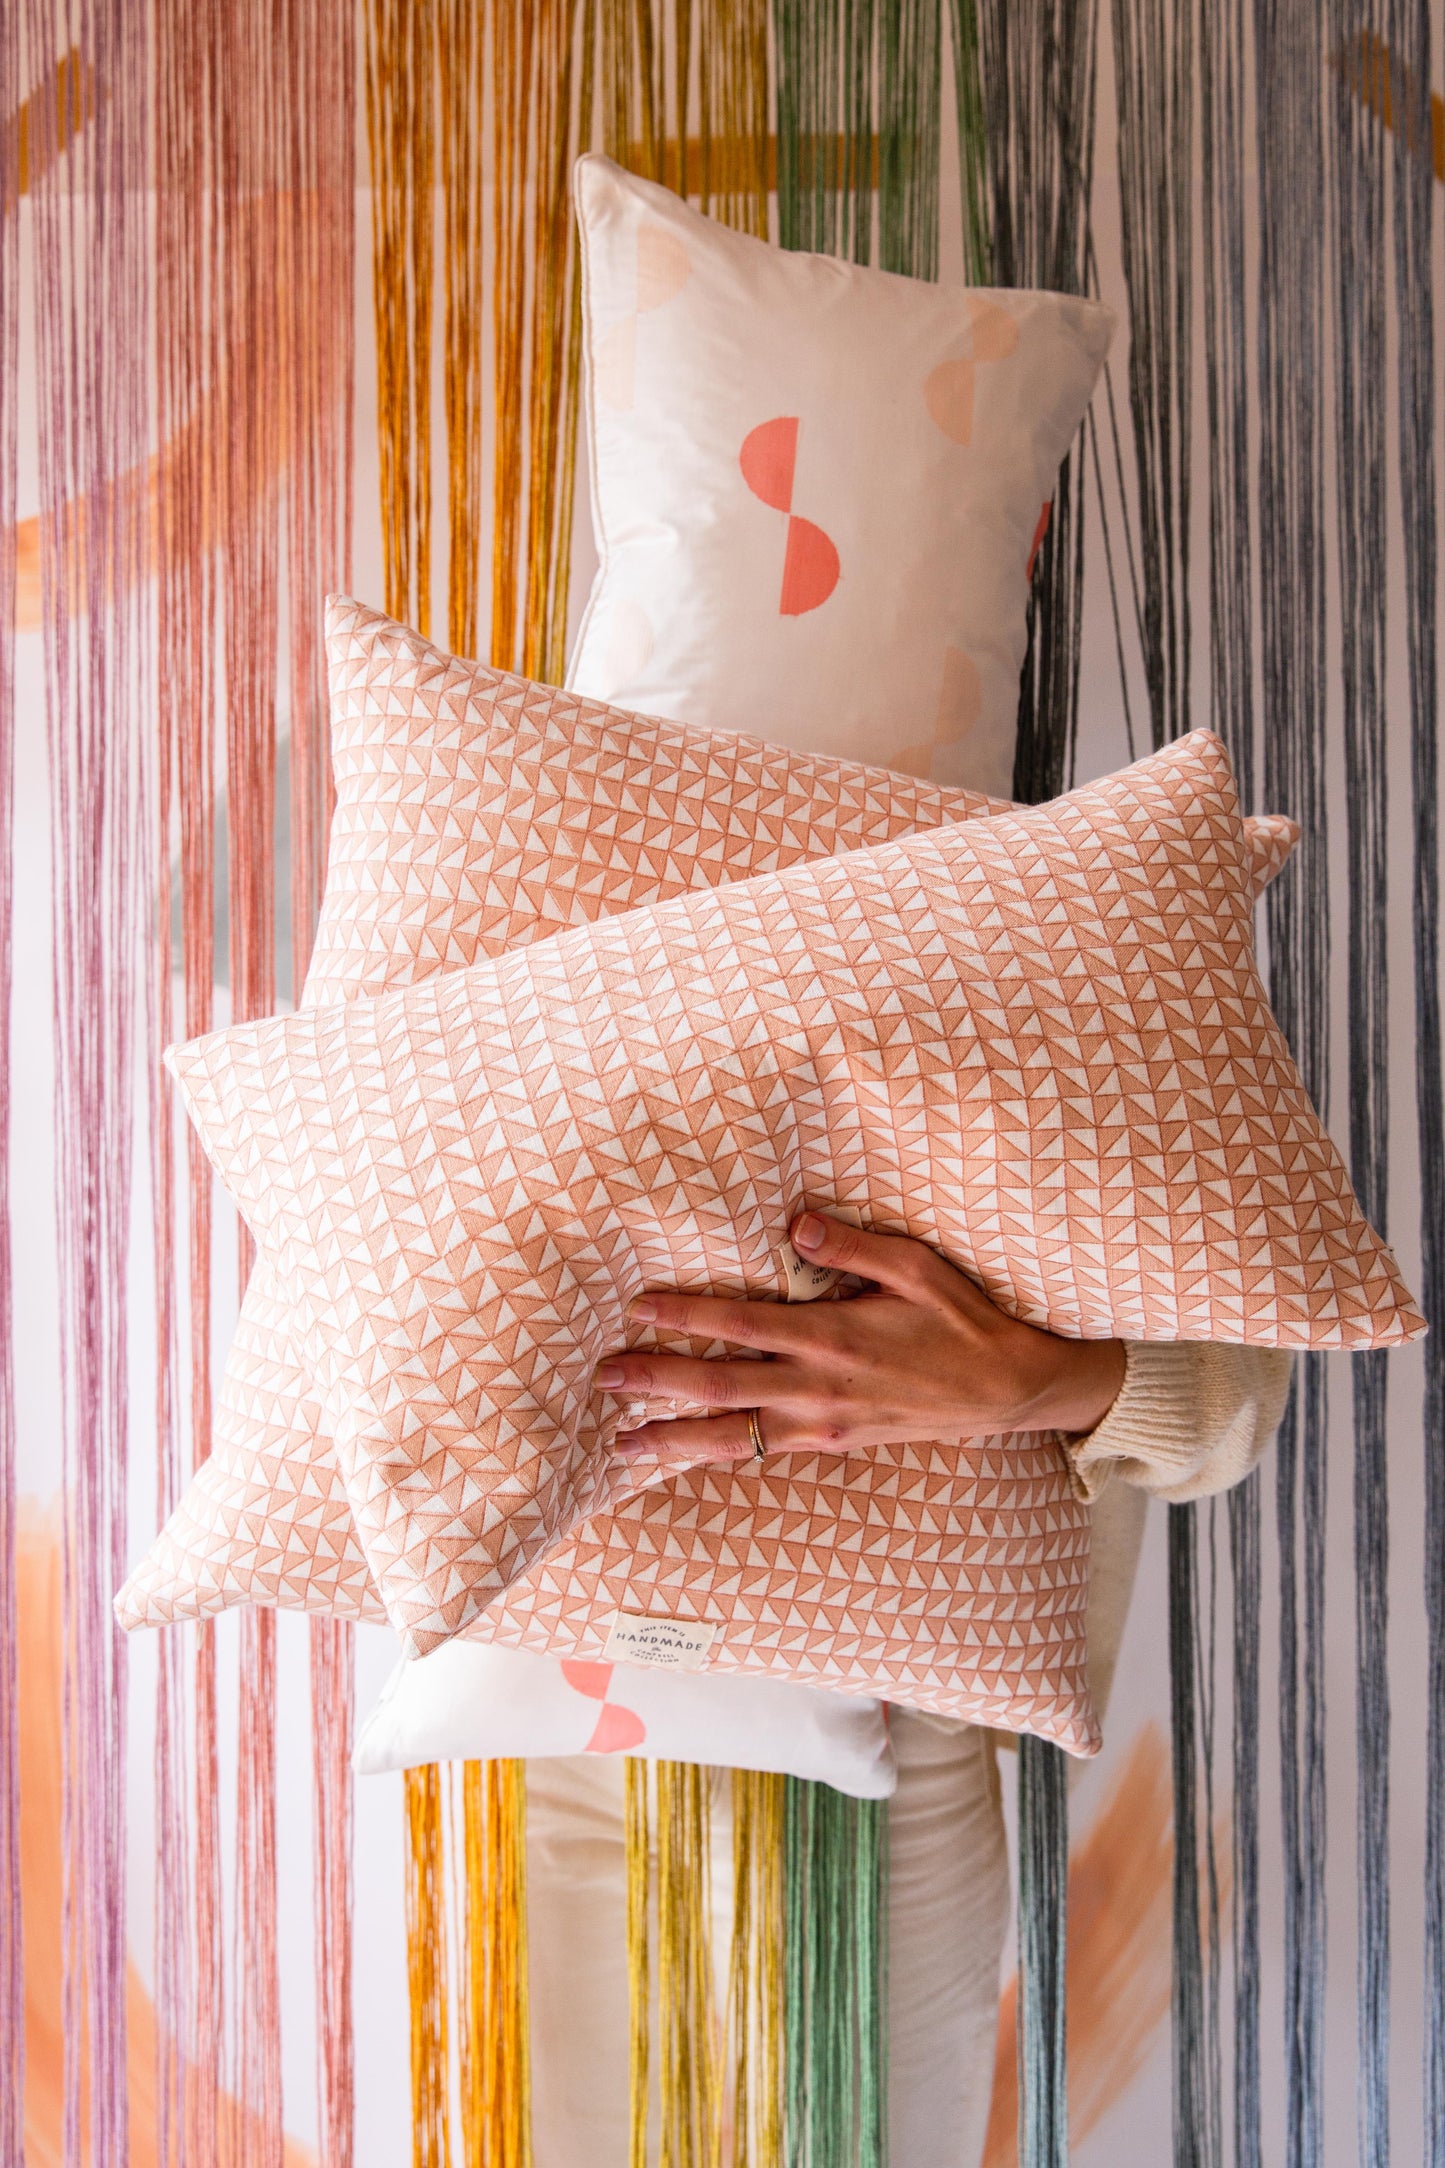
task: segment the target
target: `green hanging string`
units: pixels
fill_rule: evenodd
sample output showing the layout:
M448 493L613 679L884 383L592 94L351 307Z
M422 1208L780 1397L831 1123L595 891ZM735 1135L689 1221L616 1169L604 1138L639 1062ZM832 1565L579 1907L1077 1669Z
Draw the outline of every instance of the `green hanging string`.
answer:
M865 264L874 258L874 197L878 204L878 261L888 269L927 279L937 275L940 154L941 0L773 0L779 235L784 248L813 250Z
M937 278L938 244L941 0L878 0L878 144L879 261L883 268L921 278Z
M873 0L773 0L779 236L784 248L816 251L866 263L871 255L873 164Z
M952 0L952 20L965 276L970 284L989 284L992 275L988 194L987 144L984 113L981 50L977 0Z
M789 2168L881 2168L885 2157L886 2075L885 2027L886 1806L849 1798L823 1785L789 1779L784 1810L785 1914L784 2027L787 2074L784 2155Z

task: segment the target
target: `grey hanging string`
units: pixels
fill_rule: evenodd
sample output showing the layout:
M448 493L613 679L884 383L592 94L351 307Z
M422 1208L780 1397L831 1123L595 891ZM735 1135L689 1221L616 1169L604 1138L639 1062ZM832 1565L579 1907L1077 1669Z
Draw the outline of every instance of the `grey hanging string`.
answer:
M1130 322L1129 400L1133 425L1142 599L1140 630L1152 741L1157 747L1191 727L1191 497L1194 108L1198 78L1203 142L1203 227L1210 422L1211 715L1242 760L1246 795L1252 742L1249 537L1243 286L1241 97L1243 30L1239 9L1203 10L1196 34L1196 15L1153 0L1114 0L1113 20L1123 258ZM1214 1829L1214 1643L1217 1585L1214 1515L1209 1524L1210 1575L1201 1583L1195 1507L1169 1508L1169 1624L1174 1812L1172 2004L1173 2156L1178 2168L1217 2168L1223 2157L1220 1879ZM1244 2003L1249 2023L1235 2075L1247 2098L1258 2086L1257 1973ZM1257 1831L1245 1824L1245 1944L1257 1953ZM1235 336L1232 383L1222 380L1219 335L1226 314ZM1236 1729L1235 1747L1257 1763L1257 1739ZM1257 1636L1257 1590L1250 1630Z
M1259 203L1257 382L1260 418L1259 503L1262 685L1270 727L1263 734L1263 802L1300 820L1304 836L1289 878L1271 889L1266 905L1272 1001L1317 1108L1328 1114L1328 851L1326 781L1325 555L1322 496L1322 433L1324 229L1320 211L1326 66L1321 11L1287 0L1254 0L1255 140ZM1324 1359L1310 1355L1300 1360L1275 1451L1280 1616L1279 1725L1284 1946L1285 2161L1288 2168L1318 2168L1323 2148L1322 2102L1326 1942L1323 1634L1327 1405Z
M1166 7L1163 0L1113 0L1112 21L1117 108L1121 242L1129 309L1129 400L1134 429L1139 547L1144 572L1142 630L1153 743L1157 747L1190 728L1190 440L1192 405L1192 247L1193 127L1191 10Z
M1072 293L1086 290L1093 149L1097 9L1060 0L953 0L953 44L969 272L999 285L1034 285ZM1066 1774L1062 1754L1047 1742L1024 1737L1019 1753L1018 2030L1021 2168L1062 2168L1068 2158L1065 1964L1068 1854ZM1081 436L1061 470L1036 563L1018 720L1014 796L1032 803L1058 793L1071 775L1077 726L1083 574L1083 485L1086 449Z
M1398 461L1412 757L1414 989L1418 1158L1421 1202L1421 1302L1431 1330L1424 1346L1425 1598L1427 1626L1426 1841L1424 1904L1424 2160L1427 2168L1445 2168L1445 1213L1445 1120L1439 991L1440 917L1438 881L1438 726L1436 413L1433 281L1438 268L1437 189L1432 172L1430 0L1391 0L1389 23L1399 424Z
M1085 290L1093 150L1097 8L1061 0L954 0L954 53L960 116L976 102L984 120L991 280L1000 286L1034 286L1078 294ZM1077 731L1083 592L1083 493L1087 448L1081 434L1059 472L1047 524L1036 557L1019 711L1014 796L1035 803L1063 790L1071 776Z
M1234 1597L1232 1666L1233 1867L1232 1916L1234 2002L1233 2123L1235 2168L1261 2168L1259 1857L1259 1734L1260 1712L1261 1476L1258 1468L1227 1497L1231 1569Z
M1029 285L1076 293L1086 290L1093 149L1097 9L1060 0L952 0L953 47L969 275L1003 286ZM1066 1767L1057 1747L1026 1736L1019 1752L1018 2031L1021 2168L1062 2168L1068 2158L1065 1965L1068 1852ZM1077 726L1083 577L1083 488L1086 448L1082 435L1062 467L1036 562L1020 700L1014 795L1035 803L1062 790L1071 774Z
M1230 749L1246 808L1256 805L1255 658L1250 468L1246 238L1246 22L1243 0L1224 0L1200 10L1198 67L1201 158L1201 233L1209 458L1210 718ZM1226 1500L1233 1607L1231 1662L1232 1869L1231 1922L1233 1965L1232 2124L1234 2168L1260 2168L1259 1688L1261 1595L1261 1476L1256 1470Z
M1373 70L1383 45L1383 1L1331 0L1329 27L1333 82L1328 198L1334 345L1336 527L1338 542L1348 879L1349 1137L1352 1178L1368 1218L1384 1233L1388 1198L1387 753L1384 692L1386 616L1384 132L1371 109L1363 70ZM1386 1357L1377 1351L1352 1357L1356 1651L1357 2048L1358 2158L1362 2168L1385 2168L1389 2158L1389 1689L1387 1663Z
M1210 2149L1210 2117L1203 2044L1205 2029L1204 1963L1200 1936L1198 1802L1195 1642L1197 1557L1194 1509L1186 1504L1168 1507L1168 1596L1172 1765L1174 1812L1173 1851L1172 2042L1173 2158L1177 2168L1202 2168L1217 2158Z
M1018 1880L1017 1903L1018 1971L1017 2034L1019 2119L1018 2168L1067 2168L1069 2157L1066 2062L1066 1898L1068 1867L1067 1778L1062 1752L1048 1742L1024 1735L1018 1743Z

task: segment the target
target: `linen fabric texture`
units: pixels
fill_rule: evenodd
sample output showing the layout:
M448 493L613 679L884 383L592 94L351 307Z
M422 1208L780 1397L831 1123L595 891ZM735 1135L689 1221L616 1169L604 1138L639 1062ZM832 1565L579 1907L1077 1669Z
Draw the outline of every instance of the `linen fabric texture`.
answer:
M947 286L773 246L716 224L661 187L591 155L575 167L587 366L585 424L598 569L568 673L570 688L635 710L730 729L755 729L757 717L786 711L791 743L1007 794L1011 787L1030 577L1061 461L1082 421L1116 321L1101 303L1056 293Z
M775 1773L823 1782L854 1797L885 1798L893 1792L897 1778L884 1706L872 1697L817 1693L781 1679L650 1671L608 1662L577 1662L458 1638L423 1662L399 1663L358 1736L353 1766L366 1775L448 1760L554 1757L579 1754L626 1755Z
M324 905L303 1000L312 1006L404 984L610 912L958 819L1010 811L1007 802L738 737L627 715L444 653L392 620L351 600L332 598L327 621L335 798ZM381 1620L387 1615L364 1555L288 1298L264 1253L253 1268L215 1405L210 1453L115 1601L118 1620L129 1628L207 1616L244 1602ZM1246 821L1251 884L1259 891L1287 861L1299 831L1288 819Z
M647 1285L784 1294L778 1243L804 1201L929 1241L1016 1315L1065 1334L1286 1346L1387 1347L1424 1330L1389 1253L1366 1225L1269 1010L1254 962L1245 837L1224 747L1201 732L1039 811L971 821L626 914L398 993L216 1033L169 1056L207 1151L293 1297L369 1560L408 1652L419 1656L485 1618L490 1635L597 1658L617 1612L662 1614L710 1628L710 1667L786 1674L1053 1738L1075 1753L1098 1745L1083 1668L1088 1529L1056 1438L940 1441L844 1459L640 1480L609 1451L619 1411L589 1388L594 1363L624 1336L626 1304Z

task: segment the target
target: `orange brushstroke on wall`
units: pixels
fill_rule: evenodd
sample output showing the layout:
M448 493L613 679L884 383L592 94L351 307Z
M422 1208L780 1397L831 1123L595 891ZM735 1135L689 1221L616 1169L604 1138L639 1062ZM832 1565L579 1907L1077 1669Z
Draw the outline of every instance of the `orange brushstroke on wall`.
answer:
M1396 106L1397 94L1407 115L1415 102L1407 69L1398 69L1387 44L1374 32L1361 31L1356 46L1335 54L1331 64L1343 72L1355 92L1393 133L1397 125ZM1445 182L1445 100L1436 92L1429 97L1430 156L1436 181Z
M757 183L758 147L751 137L740 135L712 135L705 144L700 136L688 135L683 151L690 195L701 194L701 177L706 175L707 190L713 194L737 194ZM796 149L801 182L811 187L816 171L831 179L849 172L850 146L841 134L800 136ZM654 175L655 159L647 143L633 140L621 147L619 162L643 178L659 178L664 186L677 193L682 172L679 139L670 136L661 145L661 175ZM770 133L766 142L762 179L767 194L777 191L777 137ZM867 151L870 186L877 188L880 168L878 140L874 137Z
M20 1511L16 1567L19 1622L20 1831L24 1929L26 2042L25 2133L27 2168L63 2168L64 2053L60 2022L62 1979L62 1728L61 1567L58 1511L27 1502ZM156 2168L155 2014L146 1986L133 1964L127 1975L129 2168ZM228 2101L223 2112L221 2159L235 2168L252 2156L251 2135ZM287 2139L283 2168L316 2168L313 2151Z
M36 163L32 144L36 120L44 100L53 100L59 116L58 148L61 152L94 114L97 106L97 81L93 67L82 65L79 47L72 47L55 65L48 77L0 127L0 139L8 138L14 129L20 194L24 195L52 164L57 149L48 145L42 162Z
M1172 1819L1168 1748L1160 1731L1151 1724L1142 1728L1110 1794L1071 1857L1068 1887L1068 2074L1071 2143L1080 2143L1128 2091L1150 2051L1170 2002ZM1010 1982L1002 1996L992 2103L982 2168L1015 2168L1017 2157L1016 1982Z

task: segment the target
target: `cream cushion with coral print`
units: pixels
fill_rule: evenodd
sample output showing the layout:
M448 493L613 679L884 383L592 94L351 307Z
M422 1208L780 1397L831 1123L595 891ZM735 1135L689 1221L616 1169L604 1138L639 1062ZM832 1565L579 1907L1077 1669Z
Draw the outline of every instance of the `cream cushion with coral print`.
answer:
M785 713L790 743L1006 794L1011 788L1032 560L1064 457L1082 420L1112 336L1114 315L1098 303L1062 294L942 285L777 247L719 226L665 189L592 155L576 166L587 362L586 430L599 567L568 673L570 688L635 710L738 731Z
M1004 802L871 769L624 714L445 654L384 615L338 598L327 614L335 791L326 896L305 995L308 1006L399 986L612 911L952 820L1008 810ZM264 1257L253 1270L216 1401L211 1453L118 1595L116 1613L127 1628L201 1617L244 1603L384 1619L287 1300ZM1286 819L1247 822L1252 885L1261 889L1288 859L1298 832Z
M1254 961L1247 849L1224 748L1202 732L1036 812L966 822L611 918L406 990L210 1035L169 1057L204 1145L290 1295L368 1556L392 1620L417 1656L472 1626L582 1659L607 1658L638 1619L664 1623L713 1669L782 1673L1050 1737L1076 1753L1098 1744L1085 1675L1087 1524L1053 1438L949 1441L741 1470L645 1483L610 1451L619 1412L589 1381L644 1286L784 1294L780 1244L801 1203L840 1208L938 1247L1016 1314L1061 1333L1282 1346L1386 1347L1424 1329L1389 1253L1367 1227L1268 1008Z
M776 1773L828 1784L852 1797L885 1798L895 1789L896 1773L884 1706L873 1697L812 1692L785 1680L630 1667L612 1662L577 1662L459 1638L423 1662L400 1662L359 1734L353 1763L360 1774L376 1774L435 1762L580 1755L625 1755Z

